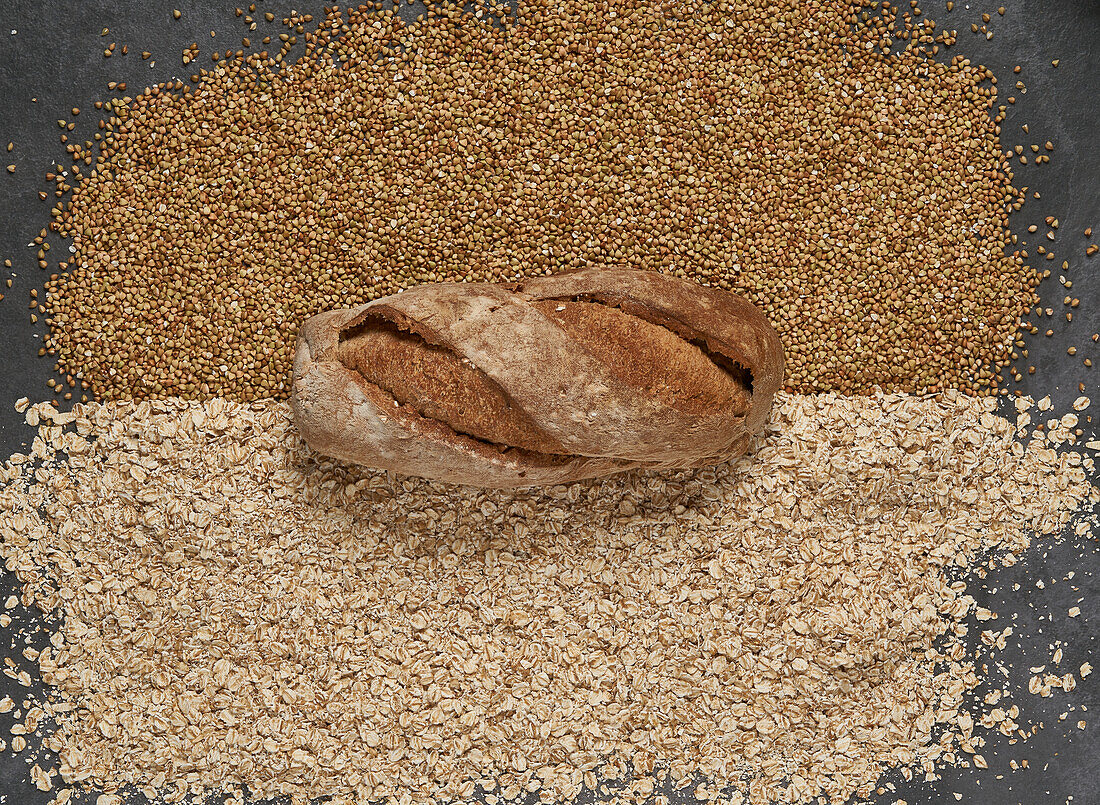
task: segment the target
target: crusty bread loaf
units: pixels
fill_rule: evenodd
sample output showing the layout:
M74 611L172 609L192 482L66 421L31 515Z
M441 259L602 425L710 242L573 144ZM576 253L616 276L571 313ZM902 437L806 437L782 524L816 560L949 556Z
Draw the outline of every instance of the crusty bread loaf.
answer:
M307 320L301 329L295 360L292 403L298 427L313 450L347 461L459 483L497 487L558 483L639 467L683 468L715 463L743 452L752 433L761 427L782 380L783 358L777 335L758 310L741 297L656 273L625 269L597 269L567 273L505 285L444 283L421 286L353 309L320 314Z

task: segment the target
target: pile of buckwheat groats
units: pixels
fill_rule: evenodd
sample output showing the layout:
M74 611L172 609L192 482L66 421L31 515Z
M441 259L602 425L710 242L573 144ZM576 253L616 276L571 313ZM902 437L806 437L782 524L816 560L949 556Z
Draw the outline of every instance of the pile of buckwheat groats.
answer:
M547 802L575 796L583 785L634 774L628 790L644 799L662 774L695 787L699 772L758 803L868 793L884 767L917 764L931 770L943 752L979 752L981 738L932 728L975 718L957 709L978 678L957 636L974 600L944 573L991 549L1018 553L1034 534L1059 534L1081 506L1100 497L1088 481L1093 459L1052 447L1042 435L1023 446L990 400L950 393L937 397L782 396L769 429L746 460L686 474L637 474L539 491L486 492L394 477L319 460L298 443L285 402L152 401L85 405L65 415L42 402L26 412L40 432L31 459L10 464L0 497L6 562L26 583L25 599L62 615L65 623L36 661L62 704L41 706L61 723L45 744L59 753L61 779L113 790L122 785L184 794L246 785L255 796L333 794L340 801L467 799L478 785L505 801L534 790ZM1017 728L1002 706L998 727Z
M252 399L284 396L297 326L308 314L362 302L424 281L501 279L587 266L620 264L668 272L743 292L766 311L787 344L789 389L796 391L990 391L1012 351L1018 320L1031 306L1037 277L1006 241L1007 212L1023 199L1012 186L1009 156L1001 151L992 74L960 56L943 63L932 56L955 37L906 12L860 19L861 3L728 0L720 2L517 0L513 13L478 3L477 17L449 7L409 24L390 8L287 17L286 42L301 35L306 53L294 63L275 53L223 60L207 72L115 101L104 138L74 151L75 174L55 177L72 195L59 205L53 225L75 245L42 301L51 329L47 346L72 388L100 399L164 397ZM888 28L908 29L906 45L884 55Z

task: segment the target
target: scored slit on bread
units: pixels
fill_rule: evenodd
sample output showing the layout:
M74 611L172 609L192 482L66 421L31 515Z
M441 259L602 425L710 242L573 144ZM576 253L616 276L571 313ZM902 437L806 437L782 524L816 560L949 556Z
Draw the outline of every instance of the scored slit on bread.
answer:
M501 388L470 362L444 347L430 344L419 334L400 329L397 324L377 317L357 327L352 335L341 340L338 355L341 362L392 395L399 404L409 406L422 416L444 423L457 433L502 446L509 446L542 453L561 454L566 453L558 442L540 431L523 411L512 404Z

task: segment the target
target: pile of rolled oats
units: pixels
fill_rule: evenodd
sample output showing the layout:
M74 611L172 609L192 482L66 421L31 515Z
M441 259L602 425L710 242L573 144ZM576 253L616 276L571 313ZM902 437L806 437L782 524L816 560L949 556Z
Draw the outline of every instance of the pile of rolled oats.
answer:
M634 474L542 490L501 492L444 486L320 461L300 444L284 402L150 401L84 405L65 415L44 404L25 411L40 431L29 456L13 456L0 475L0 515L5 563L24 581L24 599L60 616L59 631L35 660L54 697L35 709L34 731L55 720L43 742L60 760L37 774L41 785L123 792L131 787L175 801L191 792L249 790L256 798L288 793L297 803L323 792L339 802L455 800L485 791L490 805L537 791L544 801L575 797L585 786L643 800L671 786L692 786L700 799L761 802L867 794L887 766L926 772L957 755L983 767L974 723L1012 730L1011 714L959 714L964 694L979 683L974 665L958 640L975 605L960 577L965 567L994 551L1011 557L1037 535L1059 534L1100 493L1088 483L1093 460L1037 437L1021 444L1014 425L994 414L995 401L949 393L934 397L780 396L768 431L741 461L694 472Z

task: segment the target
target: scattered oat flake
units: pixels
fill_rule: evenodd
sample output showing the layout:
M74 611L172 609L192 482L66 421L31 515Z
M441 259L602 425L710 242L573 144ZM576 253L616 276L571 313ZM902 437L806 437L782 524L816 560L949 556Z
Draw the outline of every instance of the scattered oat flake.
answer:
M43 791L50 791L53 787L51 776L44 771L38 764L34 764L30 771L30 779L37 789Z
M505 801L536 789L544 799L571 800L588 781L633 777L641 794L660 772L710 799L716 792L694 776L748 775L756 786L795 786L799 797L846 800L892 765L931 769L945 751L933 736L957 728L972 733L981 716L959 712L959 695L981 683L952 630L980 607L949 574L993 549L1017 555L1038 535L1059 534L1097 494L1072 450L1052 450L1043 438L1019 444L1012 423L993 415L997 401L949 392L933 397L778 396L768 427L743 460L689 472L645 472L544 489L500 491L451 487L340 464L309 453L296 434L287 403L166 400L79 405L63 426L41 417L35 474L7 468L0 484L0 555L25 578L25 599L59 615L60 631L35 661L56 699L39 707L62 727L54 736L62 784L103 787L123 780L156 794L174 787L165 767L188 768L189 785L209 794L246 783L258 799L284 794L305 799L321 789L354 802L469 798L482 779ZM101 668L129 668L125 687L103 686ZM160 736L190 731L204 738L165 742ZM828 772L821 764L821 731L828 731ZM1029 684L1048 694L1052 683L1036 675ZM830 584L806 584L827 568ZM107 611L122 628L102 628Z

